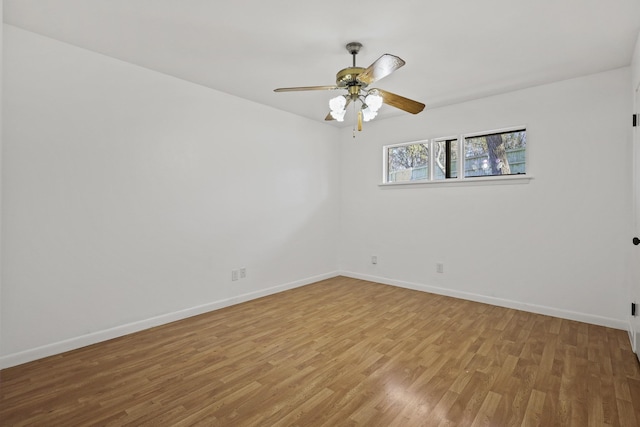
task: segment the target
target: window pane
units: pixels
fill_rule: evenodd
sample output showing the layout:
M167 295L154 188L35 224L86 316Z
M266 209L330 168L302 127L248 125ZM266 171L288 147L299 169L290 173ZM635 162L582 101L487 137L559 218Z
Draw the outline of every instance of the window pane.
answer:
M526 145L526 130L520 130L469 137L464 139L464 177L505 175L522 174L526 173L525 155Z
M429 156L428 143L419 143L393 147L389 147L387 152L388 166L388 171L387 182L397 182L408 181L425 180L429 178L429 172L428 168L429 162Z
M433 151L434 149L434 180L442 180L448 178L457 178L457 151L458 143L457 139L452 139L450 140L446 140L434 141ZM449 174L447 177L447 147L450 154L449 158L450 162L449 169Z

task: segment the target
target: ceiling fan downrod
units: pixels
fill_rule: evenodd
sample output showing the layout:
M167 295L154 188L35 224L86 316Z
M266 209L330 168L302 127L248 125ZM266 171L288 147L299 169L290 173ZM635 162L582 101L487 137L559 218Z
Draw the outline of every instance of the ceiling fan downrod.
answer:
M359 52L363 45L361 43L357 42L351 42L346 45L346 48L348 52L352 55L353 59L353 67L356 67L356 56Z

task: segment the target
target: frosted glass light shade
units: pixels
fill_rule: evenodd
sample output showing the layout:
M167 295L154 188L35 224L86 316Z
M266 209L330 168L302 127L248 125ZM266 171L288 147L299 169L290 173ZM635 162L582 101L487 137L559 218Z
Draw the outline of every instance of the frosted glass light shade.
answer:
M372 112L376 113L380 108L382 106L383 100L382 96L381 96L377 94L370 94L365 97L365 102L368 107Z
M346 111L344 109L340 111L336 111L332 110L330 113L333 118L339 122L343 122Z
M344 111L345 109L346 103L346 99L343 95L330 99L329 104L330 110L333 112Z
M377 113L377 112L372 110L371 107L366 107L368 108L362 109L363 119L366 123L367 122L371 120L376 117Z

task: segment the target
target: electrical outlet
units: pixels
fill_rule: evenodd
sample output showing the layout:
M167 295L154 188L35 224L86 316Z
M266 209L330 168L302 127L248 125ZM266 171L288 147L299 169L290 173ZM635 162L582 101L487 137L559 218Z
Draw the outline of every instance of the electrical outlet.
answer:
M437 273L444 273L444 264L442 263L437 263L436 265L436 269Z
M247 268L244 267L240 268L239 273L240 271L240 279L246 278L246 269Z
M377 264L378 261L377 256L376 257L375 255L371 257L371 263L373 264Z
M238 279L238 270L232 270L231 279L233 281L237 281Z

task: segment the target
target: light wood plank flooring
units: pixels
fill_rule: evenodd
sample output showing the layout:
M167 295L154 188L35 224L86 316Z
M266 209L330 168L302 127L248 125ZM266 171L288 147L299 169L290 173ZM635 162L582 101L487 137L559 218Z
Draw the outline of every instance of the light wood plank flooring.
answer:
M0 425L42 426L128 425L181 426L636 426L640 425L640 368L623 331L352 279L339 277L1 371L0 376Z

